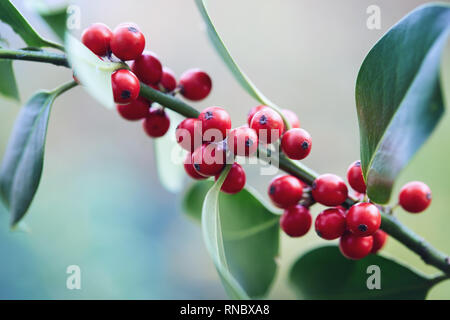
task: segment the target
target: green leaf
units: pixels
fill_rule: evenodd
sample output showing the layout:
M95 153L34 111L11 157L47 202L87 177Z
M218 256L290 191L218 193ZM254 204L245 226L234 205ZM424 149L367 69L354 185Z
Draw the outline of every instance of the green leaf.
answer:
M10 209L12 225L16 225L23 217L26 213L30 205L37 190L40 180L42 171L46 136L49 117L51 108L54 101L57 96L75 86L76 82L73 82L62 86L50 92L42 91L35 94L22 109L15 123L13 131L0 170L0 193L5 204Z
M115 107L111 82L111 75L115 70L126 68L125 64L104 61L92 52L79 41L69 34L66 34L66 46L68 59L73 69L76 76L87 91L93 97L101 104L110 109Z
M340 252L337 246L325 246L311 250L299 258L294 264L290 271L289 280L300 299L425 299L428 291L433 284L429 279L390 259L377 255L370 255L363 259L356 261L345 258ZM372 283L371 277L375 271L368 270L368 266L379 266L380 283L381 289L368 290L367 283Z
M61 7L53 8L49 7L46 3L42 1L32 0L31 4L37 12L52 30L59 38L60 40L64 41L66 30L67 24L66 26L67 16L67 5L59 6Z
M222 227L224 249L229 269L231 273L250 297L259 298L267 294L276 275L277 265L275 261L279 250L279 216L252 191L247 188L234 195L225 194L221 192L219 196L220 212L220 223ZM204 181L196 183L187 191L183 200L184 213L195 220L200 220L202 213L202 203L208 191L213 185L213 181ZM204 210L204 216L212 213ZM217 193L218 188L215 184Z
M167 133L162 137L154 139L154 150L156 161L158 175L162 185L169 191L175 193L181 191L184 185L184 181L185 173L183 163L185 153L176 141L175 131L177 126L184 118L177 113L166 108L165 111L169 116L171 123L170 127Z
M440 79L440 69L442 53L448 40L450 28L450 5L426 5L418 8L404 18L390 30L371 50L364 61L359 72L356 87L356 100L360 131L362 169L367 182L367 192L372 201L379 203L388 203L395 179L410 159L426 141L435 128L444 112L444 104Z
M0 59L0 94L7 98L9 98L18 101L20 100L19 95L18 89L14 73L13 66L13 61L5 59ZM2 48L1 43L0 44L0 48ZM3 41L0 40L0 42L4 42Z
M0 20L7 24L11 26L15 33L17 33L25 42L29 47L51 47L59 49L63 49L64 48L60 45L52 42L41 37L33 28L29 23L9 0L2 0L0 3Z

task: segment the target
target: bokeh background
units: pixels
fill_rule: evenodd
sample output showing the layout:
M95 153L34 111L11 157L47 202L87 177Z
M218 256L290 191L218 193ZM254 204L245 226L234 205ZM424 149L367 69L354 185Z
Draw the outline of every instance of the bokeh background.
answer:
M8 213L0 207L0 299L45 299L213 299L226 297L212 263L204 247L199 226L184 217L180 206L181 194L171 194L162 188L157 178L151 140L143 133L139 124L124 121L113 111L108 111L97 103L79 87L57 99L51 114L43 178L34 202L25 220L32 232L10 232ZM304 162L319 172L333 172L343 176L348 165L359 157L359 139L354 97L355 78L364 56L389 27L417 6L428 1L410 0L347 0L343 1L285 0L209 0L209 9L219 31L234 57L262 91L280 106L296 111L304 128L312 134L314 142L312 155ZM112 27L124 21L135 21L146 34L149 48L179 75L188 68L199 67L211 73L214 83L212 95L195 106L199 109L212 105L224 106L230 113L235 126L244 123L247 111L257 103L240 88L208 42L202 21L193 1L181 0L86 1L75 1L81 9L82 29L95 22L103 22ZM402 174L395 190L409 180L423 180L432 187L434 199L431 208L423 215L411 215L399 211L399 218L440 249L450 253L448 197L450 193L450 120L446 114L433 136ZM72 78L69 70L48 65L16 61L15 70L23 103L39 88L51 89ZM269 297L276 299L296 298L286 282L287 270L301 253L324 242L312 232L300 239L282 238L279 272ZM21 105L2 99L0 103L0 157L4 153L11 129ZM426 266L414 255L394 240L390 240L384 252L428 274L435 274L437 270ZM73 264L80 265L82 274L82 289L70 291L66 287L66 267ZM48 37L55 37L23 0L14 0L35 28ZM367 7L373 3L381 8L381 30L370 30L366 27ZM248 183L264 193L270 177L260 176L257 167L248 167ZM450 299L450 280L432 288L429 299ZM0 34L9 39L12 47L22 47L22 43L5 24L0 24Z

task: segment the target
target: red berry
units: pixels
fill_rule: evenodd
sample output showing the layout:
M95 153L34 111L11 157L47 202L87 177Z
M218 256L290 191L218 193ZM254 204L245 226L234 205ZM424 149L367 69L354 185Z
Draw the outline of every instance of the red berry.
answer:
M346 220L344 211L338 208L331 208L322 212L316 217L315 224L315 229L318 235L322 238L327 240L331 240L336 239L340 237L345 233L346 229Z
M312 195L315 200L321 204L328 206L336 206L340 205L347 199L348 191L347 187L344 181L339 177L333 174L323 174L317 178L314 182L312 186Z
M159 60L157 56L153 53L149 51L144 51L140 56L135 59L131 66L131 69L139 79L148 85L155 84L159 83L162 77L163 72L162 65Z
M247 121L248 125L250 126L252 120L254 115L258 112L265 108L270 108L264 105L260 105L255 107L254 107L248 112Z
M275 177L270 184L268 191L269 196L274 204L278 207L282 208L286 208L297 204L301 200L303 193L303 188L300 180L293 176L287 175L279 177Z
M203 110L200 114L198 118L202 123L202 130L203 140L207 142L221 141L225 138L227 134L227 130L231 129L231 120L229 115L223 108L217 107L210 107Z
M312 218L310 213L308 209L301 205L294 205L286 209L281 217L280 221L280 225L284 232L291 237L300 237L306 234L309 230L311 226L312 222Z
M115 56L124 61L130 60L134 60L139 57L142 53L145 47L145 37L137 27L136 25L132 24L121 24L114 30L110 44L111 49Z
M181 75L179 83L181 88L181 94L186 98L190 100L195 101L201 100L207 97L211 91L212 85L212 81L208 74L198 69L190 69Z
M384 245L387 239L387 233L386 233L380 229L373 234L373 244L372 248L371 253L375 254L376 253L383 248Z
M134 121L146 118L149 114L151 103L143 97L137 97L139 98L128 104L124 105L117 105L117 110L121 116L125 119L130 121Z
M342 254L349 259L356 260L361 259L365 257L371 252L373 244L373 237L371 236L363 237L359 237L355 235L350 233L345 233L340 239L339 247Z
M161 137L167 132L170 126L170 120L169 118L163 109L157 109L155 110L150 110L149 114L146 118L143 123L143 127L145 131L149 136L154 138Z
M366 185L364 180L362 171L361 167L361 163L358 159L358 161L356 161L350 165L347 171L347 179L351 187L356 191L360 193L365 193L366 191Z
M112 31L104 24L100 23L96 23L85 29L82 35L82 43L94 53L99 56L103 56L107 55L110 50L110 43L112 36Z
M422 182L417 181L413 181L408 183L402 187L399 196L399 203L403 209L411 213L419 213L423 211L430 205L432 198L431 189L427 185Z
M121 69L113 73L111 77L113 93L114 99L116 103L121 104L127 104L134 100L138 99L140 88L140 83L137 77L130 71L125 69Z
M291 126L291 128L300 128L300 122L296 114L292 111L288 109L283 109L282 112L284 116L290 124Z
M258 143L258 138L256 132L252 129L247 126L241 126L230 131L228 138L228 145L231 151L236 155L244 156L248 156L252 155L257 151Z
M307 131L303 129L298 128L294 128L287 131L283 134L281 143L281 147L286 156L292 159L297 160L301 160L307 157L311 151L312 142L311 141L311 137Z
M246 177L245 172L241 165L237 163L233 163L233 164L221 188L221 192L222 191L229 194L235 194L239 192L244 188L246 181ZM218 174L215 178L216 182L220 175L220 174Z
M346 217L347 219L347 227L349 231L358 236L362 237L372 235L378 230L381 224L381 215L377 207L370 203L359 203L352 206L349 210Z
M204 144L197 148L192 154L192 161L194 165L195 170L200 174L204 176L215 176L221 172L225 164L226 156L222 144Z
M195 169L193 165L192 158L192 154L190 153L188 153L184 161L184 168L187 174L192 178L196 180L203 180L207 178L206 176L203 176L198 173Z
M254 115L251 122L250 127L255 130L258 136L260 142L269 144L276 141L281 135L284 130L284 125L283 121L281 117L278 113L273 110L269 108L263 108Z
M166 67L163 67L162 75L161 80L161 84L165 90L167 92L171 92L176 89L177 83L177 81L174 72L170 69Z
M201 123L199 119L191 118L187 118L182 121L176 128L176 137L177 141L183 149L191 152L197 148L197 147L201 146L202 142Z

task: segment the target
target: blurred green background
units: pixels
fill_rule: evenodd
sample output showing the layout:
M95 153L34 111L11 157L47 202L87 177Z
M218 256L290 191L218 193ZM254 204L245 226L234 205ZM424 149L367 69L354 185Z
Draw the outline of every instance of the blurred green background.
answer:
M206 252L199 227L183 216L180 206L181 195L165 192L157 179L151 141L143 132L139 124L124 121L116 113L100 106L79 87L57 99L54 106L49 127L43 178L35 200L25 220L32 233L12 232L8 228L9 217L4 208L0 208L0 299L47 299L213 299L226 297L213 265ZM354 86L359 67L369 49L393 24L417 6L428 1L410 0L377 0L316 1L310 0L209 0L209 9L219 31L234 57L260 89L280 106L296 111L304 128L312 134L314 141L312 155L304 162L319 172L333 172L343 176L349 164L359 157L359 139L354 97ZM200 109L212 105L224 106L230 113L235 127L245 122L247 110L257 104L238 85L208 42L202 21L193 1L180 0L88 1L74 1L80 7L82 29L95 22L104 22L112 28L123 21L133 21L139 25L147 37L148 48L158 54L162 61L179 75L188 68L199 67L210 73L214 83L212 94L196 106ZM450 120L446 115L433 136L401 176L396 186L396 191L408 180L423 180L432 187L434 199L431 208L422 215L410 215L399 211L399 218L440 249L450 253L450 215L446 197L450 195ZM16 61L15 70L23 103L39 88L50 89L72 78L69 70L48 65ZM286 281L288 268L301 253L324 242L312 232L300 239L281 238L280 269L269 298L277 299L295 298ZM4 151L20 105L2 99L0 105L0 156ZM437 272L394 240L390 240L383 253L429 274ZM66 290L66 267L73 264L81 266L82 290ZM51 32L22 0L14 1L39 32L54 39ZM373 3L381 8L381 30L368 30L366 8ZM257 167L249 166L248 183L264 193L270 177L260 175ZM432 288L429 299L450 299L450 280ZM0 34L10 40L11 47L21 48L24 43L6 26L0 23ZM314 215L321 209L315 206Z

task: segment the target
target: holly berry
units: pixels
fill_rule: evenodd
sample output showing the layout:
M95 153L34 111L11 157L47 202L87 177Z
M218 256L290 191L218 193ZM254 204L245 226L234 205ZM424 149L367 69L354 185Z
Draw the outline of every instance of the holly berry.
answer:
M212 81L207 73L198 69L190 69L181 75L179 83L180 83L181 93L184 97L190 100L195 101L201 100L207 97L211 91L212 85Z
M244 188L246 181L246 175L244 170L241 165L235 162L232 166L227 176L222 185L221 190L222 191L229 194L235 194L239 192ZM215 181L219 178L220 174L215 176Z
M111 49L115 56L124 61L137 59L142 53L145 47L145 37L137 27L135 24L120 24L114 31L111 40L110 45Z
M283 109L282 112L284 116L290 124L291 126L291 128L300 128L300 122L296 114L292 111L288 109Z
M203 140L207 142L219 141L223 140L226 136L227 130L231 129L231 120L229 115L223 108L217 107L210 107L203 110L200 114L198 118L202 123L202 130Z
M184 161L184 168L187 174L192 178L196 180L203 180L207 178L206 176L203 176L198 173L195 169L192 160L192 154L189 152L186 156L185 160Z
M105 24L101 23L96 23L85 29L81 37L82 43L94 53L99 56L103 56L107 55L110 51L110 43L112 36L112 32Z
M202 142L201 122L199 119L191 118L187 118L182 121L176 128L176 137L177 141L183 149L191 152L197 148L197 147L201 146Z
M163 67L161 81L160 79L160 83L165 90L167 92L171 92L175 90L177 85L177 81L174 72L170 69L166 67Z
M407 211L411 213L419 213L423 211L430 205L432 198L431 190L425 183L417 181L413 181L408 183L402 187L399 196L399 203L402 208Z
M159 83L162 77L163 71L162 65L157 56L153 53L149 51L145 51L138 57L134 61L131 66L131 69L139 79L148 85L153 84Z
M280 137L284 130L284 125L283 121L281 117L278 113L273 110L269 108L264 108L257 112L253 117L250 126L257 134L260 142L269 144L276 141Z
M204 144L197 148L192 154L192 161L194 165L195 170L200 174L204 176L215 176L221 172L225 164L226 156L225 151L222 144Z
M300 237L306 234L309 230L311 226L312 222L312 218L310 213L308 209L301 205L294 205L286 209L281 217L280 221L280 225L282 229L285 233L291 237Z
M137 77L133 73L125 69L121 69L114 72L111 77L113 93L114 99L116 103L121 104L127 104L134 100L138 99L140 88L140 83Z
M323 174L316 179L312 185L312 195L315 200L321 204L328 206L337 206L342 204L347 198L348 194L348 190L346 185L344 181L339 177L333 174Z
M250 127L251 121L252 120L254 115L258 112L265 108L270 108L264 105L259 105L259 106L252 107L248 113L247 118L247 122Z
M150 110L149 114L146 118L143 123L143 127L145 131L149 136L154 138L161 137L167 132L170 126L170 120L166 113L163 109L157 109L155 110Z
M297 160L301 160L307 157L311 151L312 142L311 141L311 137L307 131L303 129L298 128L294 128L287 131L283 134L281 143L281 147L286 156L292 159Z
M366 186L363 175L361 167L361 163L359 159L358 161L356 161L350 165L347 171L347 179L351 187L356 191L360 193L365 193L366 191Z
M373 244L372 248L371 253L375 254L376 253L383 248L384 245L387 239L387 233L386 233L380 229L373 234Z
M303 194L303 188L300 180L293 176L289 175L285 175L283 176L274 178L270 184L268 190L269 196L274 204L278 207L283 208L287 208L298 203L301 199Z
M315 229L318 235L322 238L327 240L331 240L336 239L340 237L345 233L346 229L346 220L344 211L338 208L330 208L322 212L316 217L315 224Z
M349 231L358 236L362 237L372 235L378 230L381 224L381 215L377 207L370 203L359 203L352 206L349 210L346 217L347 219L347 227Z
M362 237L349 233L345 233L340 239L339 247L342 254L349 259L356 260L361 259L365 257L371 252L373 244L373 236Z
M125 119L130 121L134 121L146 118L149 114L150 107L152 103L142 97L138 97L137 99L128 104L124 105L117 105L117 110L121 116Z
M241 126L230 131L228 138L228 145L231 151L236 155L244 156L248 156L252 155L257 151L258 143L258 137L255 131L247 126Z

